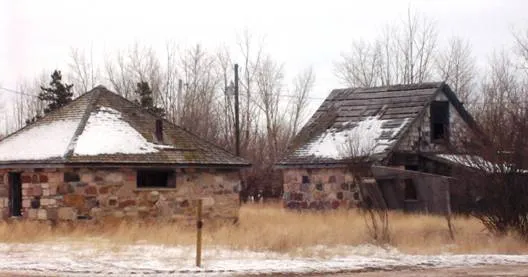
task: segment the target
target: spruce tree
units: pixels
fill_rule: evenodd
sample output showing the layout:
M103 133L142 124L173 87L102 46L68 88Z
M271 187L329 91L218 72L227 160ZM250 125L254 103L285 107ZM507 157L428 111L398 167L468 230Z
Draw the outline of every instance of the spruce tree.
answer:
M72 89L74 84L63 84L61 71L55 70L51 76L51 82L49 83L49 87L41 87L42 92L37 97L42 101L47 101L48 105L43 112L48 113L66 105L72 101L73 94Z
M155 114L160 117L164 117L165 113L164 109L156 106L155 107L153 97L152 95L153 93L148 83L149 82L141 81L137 83L137 87L135 92L138 96L139 97L139 101L136 100L137 105L138 104L144 109Z

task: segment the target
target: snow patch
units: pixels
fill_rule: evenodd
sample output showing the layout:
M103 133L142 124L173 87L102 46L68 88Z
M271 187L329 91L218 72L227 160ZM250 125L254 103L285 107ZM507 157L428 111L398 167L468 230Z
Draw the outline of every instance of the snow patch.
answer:
M383 124L389 122L389 120L382 120L377 117L371 116L359 122L351 123L347 124L356 126L349 128L345 128L339 131L334 128L328 130L307 146L307 154L325 158L340 159L351 157L364 157L384 152L394 141L393 137L407 124L408 119L405 119L403 123L397 127L393 128L382 128ZM383 132L385 139L380 138Z
M125 121L123 120L119 111L108 107L101 107L96 111L92 112L90 116L83 132L78 138L74 152L75 155L89 155L112 154L122 153L123 154L140 154L157 152L158 145L149 142L138 132Z
M119 245L105 244L101 241L69 242L58 242L23 244L0 243L0 271L11 271L21 273L35 273L47 276L106 276L111 275L122 276L141 275L167 276L180 276L235 275L286 273L328 273L342 271L367 270L389 270L402 267L409 268L464 267L491 264L528 264L528 256L524 255L412 255L404 254L393 248L385 248L369 245L328 247L322 246L316 248L327 253L338 253L334 255L306 257L294 256L272 252L260 252L245 250L231 250L210 245L204 249L202 267L194 267L194 248L189 246L172 246L141 244L133 245Z
M67 150L68 146L74 135L77 127L80 123L80 119L75 120L59 120L48 123L44 123L29 127L20 131L1 141L0 146L0 160L4 161L23 160L40 160L63 157Z

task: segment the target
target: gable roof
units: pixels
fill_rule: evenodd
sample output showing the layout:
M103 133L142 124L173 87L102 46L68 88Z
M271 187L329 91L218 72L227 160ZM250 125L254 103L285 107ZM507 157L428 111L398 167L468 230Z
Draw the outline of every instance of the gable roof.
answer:
M290 148L292 151L281 161L276 165L281 166L310 165L317 164L344 164L350 156L368 156L371 161L378 161L384 159L388 155L414 122L424 114L425 109L435 98L438 93L443 92L464 120L472 127L476 126L474 121L453 92L445 82L436 82L408 85L398 85L370 88L358 88L334 89L295 138Z
M163 142L158 142L155 135L157 117L124 98L108 90L102 86L98 86L60 109L53 111L36 122L21 129L6 137L0 141L0 165L19 164L115 164L160 165L219 166L250 166L247 161L230 153L167 121L163 120Z

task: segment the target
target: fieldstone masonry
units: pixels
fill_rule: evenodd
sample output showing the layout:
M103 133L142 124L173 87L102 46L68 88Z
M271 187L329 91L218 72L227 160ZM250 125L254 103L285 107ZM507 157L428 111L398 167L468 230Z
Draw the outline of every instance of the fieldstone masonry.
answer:
M100 219L104 217L110 217L128 219L134 218L164 220L193 220L195 213L195 200L199 198L203 199L203 213L205 218L237 219L239 207L238 191L240 182L238 172L234 170L196 169L189 168L175 169L176 179L176 188L138 188L136 182L137 170L128 168L104 169L89 168L73 169L65 169L32 169L28 170L4 169L0 170L0 210L4 218L9 217L9 195L8 172L21 172L22 186L22 217L32 220L52 220L73 221L81 219Z
M350 172L343 168L307 169L296 168L294 169L283 169L284 185L284 196L283 194L284 207L292 209L314 209L319 210L356 207L360 202L360 196L358 182Z

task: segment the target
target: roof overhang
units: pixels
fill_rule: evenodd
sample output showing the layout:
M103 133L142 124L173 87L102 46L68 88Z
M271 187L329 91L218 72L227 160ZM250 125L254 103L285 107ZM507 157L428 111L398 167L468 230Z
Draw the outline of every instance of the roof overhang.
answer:
M127 162L83 162L75 163L53 162L10 162L8 163L0 163L0 169L19 168L27 169L34 168L106 168L119 168L123 167L134 168L204 168L227 169L238 169L250 167L252 164L195 164L153 163Z

